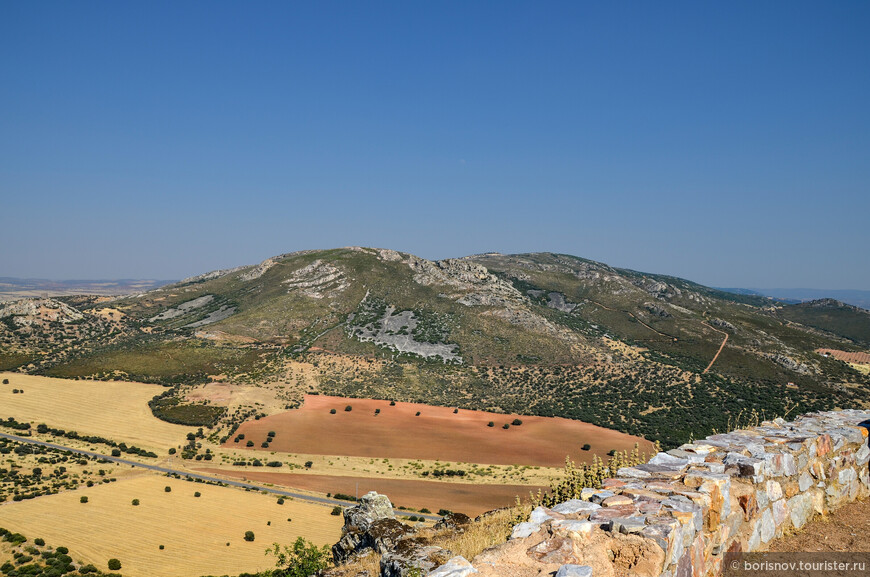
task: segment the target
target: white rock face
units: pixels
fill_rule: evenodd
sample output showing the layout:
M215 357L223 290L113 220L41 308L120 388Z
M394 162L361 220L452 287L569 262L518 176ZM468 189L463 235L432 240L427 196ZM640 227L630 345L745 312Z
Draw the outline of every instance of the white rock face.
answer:
M346 289L349 285L342 271L333 265L318 259L308 265L293 272L288 279L283 281L291 292L297 290L309 297L319 299L329 295L339 293Z
M458 556L451 559L445 564L428 574L428 577L464 577L478 572L463 556Z
M185 315L189 312L202 307L208 304L214 299L214 295L205 295L180 304L148 319L151 322L167 320Z

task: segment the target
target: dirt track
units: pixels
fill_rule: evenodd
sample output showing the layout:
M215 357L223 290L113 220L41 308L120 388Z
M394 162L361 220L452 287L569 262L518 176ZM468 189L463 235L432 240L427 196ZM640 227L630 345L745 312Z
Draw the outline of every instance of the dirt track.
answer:
M727 342L729 337L728 333L719 330L714 328L706 323L702 323L710 329L725 335L724 339L721 344L717 352L709 364L704 370L703 373L707 373L713 365L718 358L725 346Z
M652 444L640 438L571 419L496 414L479 411L462 410L401 402L392 407L388 401L309 395L299 409L244 423L236 432L245 434L245 441L235 444L231 438L224 447L240 447L250 439L258 450L306 454L437 460L451 462L562 467L568 454L577 462L589 462L595 453L604 458L610 450L630 450L639 442L642 451L653 453ZM258 449L270 430L278 433L268 449ZM516 418L522 419L522 425L503 429L504 423L510 423ZM592 450L582 452L581 447L588 442ZM349 404L353 411L344 411ZM494 427L486 426L492 420Z

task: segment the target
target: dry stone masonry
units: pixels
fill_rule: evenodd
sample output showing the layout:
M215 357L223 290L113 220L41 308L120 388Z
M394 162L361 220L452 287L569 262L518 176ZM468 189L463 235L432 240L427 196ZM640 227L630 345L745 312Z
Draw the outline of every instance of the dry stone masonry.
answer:
M792 528L802 528L814 515L823 515L843 504L870 495L868 429L860 424L870 420L870 411L848 410L809 414L788 423L782 419L763 422L760 426L719 434L656 455L647 464L619 469L617 477L606 480L600 489L584 489L577 498L550 508L535 508L528 521L515 526L510 541L476 556L470 563L459 556L427 574L440 577L458 577L467 575L523 577L537 575L613 577L624 575L656 577L698 577L721 575L726 553L764 551L775 538Z

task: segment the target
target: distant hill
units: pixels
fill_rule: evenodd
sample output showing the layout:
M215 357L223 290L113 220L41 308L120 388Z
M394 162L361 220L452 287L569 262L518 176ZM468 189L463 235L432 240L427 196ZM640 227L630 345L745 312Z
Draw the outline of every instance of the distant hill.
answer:
M49 297L81 294L100 295L126 295L144 292L176 281L173 280L128 279L110 280L69 280L23 279L8 277L0 277L0 302L29 297Z
M730 420L755 409L770 415L867 404L870 378L841 362L815 353L815 349L866 350L864 338L854 331L865 321L859 309L837 309L834 323L760 296L715 290L684 279L617 268L574 256L549 253L506 255L492 253L434 262L395 250L353 247L283 254L256 264L197 275L173 284L109 302L95 297L68 297L0 304L0 367L70 378L131 379L177 386L158 404L183 413L186 387L205 382L274 383L288 407L306 392L423 402L473 409L574 418L673 444L728 428Z
M824 299L834 299L855 306L870 310L870 291L858 290L797 289L763 289L721 288L720 290L737 294L747 294L770 297L794 304L795 303Z

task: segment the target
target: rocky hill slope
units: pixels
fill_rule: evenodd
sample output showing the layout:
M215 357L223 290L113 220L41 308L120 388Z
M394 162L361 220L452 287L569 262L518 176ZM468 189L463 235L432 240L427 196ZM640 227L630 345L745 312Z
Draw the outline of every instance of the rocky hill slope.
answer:
M43 319L47 328L82 327L78 332L33 331L31 320L45 315L27 308L32 301L5 304L0 310L0 368L77 378L123 378L180 385L173 392L183 404L183 387L216 379L234 383L279 383L289 405L307 389L333 394L432 402L449 406L572 417L675 444L727 426L729 416L755 409L771 414L865 404L870 379L842 362L816 354L815 349L864 350L853 329L864 322L856 310L838 309L838 323L811 322L766 298L725 293L681 279L626 270L571 256L545 253L520 255L487 254L435 262L392 250L354 247L284 254L255 265L211 272L140 294L108 300L104 297L65 297L54 300L65 319Z

